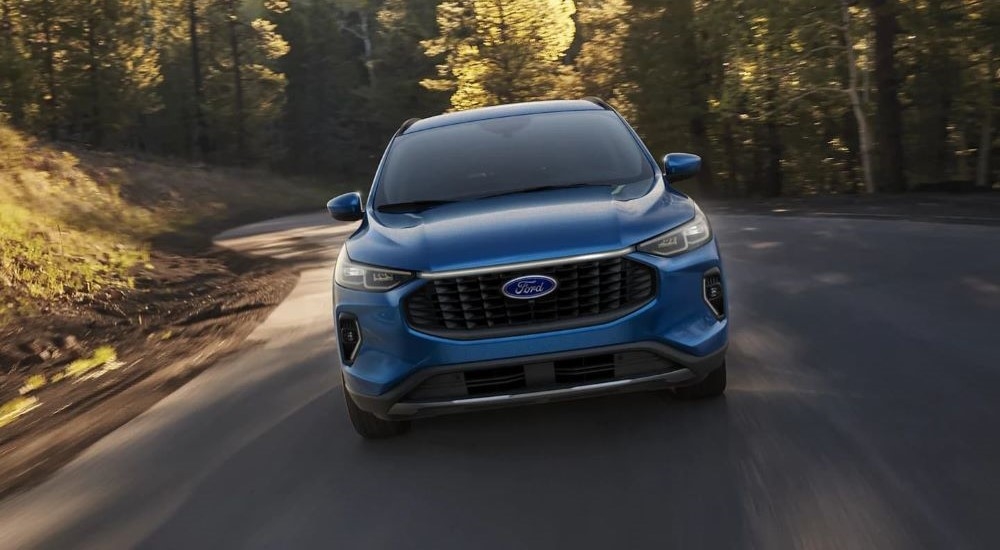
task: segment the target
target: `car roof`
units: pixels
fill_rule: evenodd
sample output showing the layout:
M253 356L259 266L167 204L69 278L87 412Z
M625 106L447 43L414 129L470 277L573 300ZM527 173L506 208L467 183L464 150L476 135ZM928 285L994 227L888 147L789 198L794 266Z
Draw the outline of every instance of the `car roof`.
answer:
M485 107L439 115L416 121L405 129L401 134L405 135L440 127L475 121L531 114L559 112L584 111L605 110L602 106L588 100L549 100Z

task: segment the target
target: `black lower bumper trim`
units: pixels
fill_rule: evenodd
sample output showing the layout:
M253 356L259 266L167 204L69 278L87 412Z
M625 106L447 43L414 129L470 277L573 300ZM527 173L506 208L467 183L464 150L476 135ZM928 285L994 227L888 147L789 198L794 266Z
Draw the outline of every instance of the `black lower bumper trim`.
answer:
M657 342L636 343L482 362L428 368L414 374L391 390L379 396L369 396L348 390L356 404L362 409L386 419L409 419L472 410L573 399L597 395L681 386L697 382L722 365L725 359L725 347L707 356L701 357L689 355ZM430 378L471 372L495 370L522 365L563 361L582 358L628 352L648 352L662 359L664 366L659 372L647 372L610 379L601 379L588 382L499 392L491 395L472 395L434 399L407 400L409 394Z

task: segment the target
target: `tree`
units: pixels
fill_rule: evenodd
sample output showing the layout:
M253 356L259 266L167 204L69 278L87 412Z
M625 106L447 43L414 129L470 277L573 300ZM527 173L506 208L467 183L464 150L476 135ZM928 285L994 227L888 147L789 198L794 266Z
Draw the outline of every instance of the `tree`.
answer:
M0 108L5 110L12 123L19 126L27 124L32 103L33 88L37 85L24 41L23 14L22 5L14 0L0 0Z
M665 152L669 150L693 150L702 156L704 168L699 176L699 191L704 195L714 195L713 153L708 134L709 100L708 96L714 68L707 58L699 28L695 0L634 0L632 4L630 31L624 55L627 78L635 84L627 88L630 101L635 107L636 121L640 131L655 150ZM684 55L667 54L667 52L684 52Z
M428 76L435 74L438 59L426 56L420 46L423 41L433 38L437 32L436 15L438 0L387 0L376 15L377 28L375 40L373 65L380 75L378 86L370 92L370 106L377 122L376 135L372 139L372 146L376 151L382 147L389 136L405 119L435 115L447 109L450 97L445 93L428 90L420 82Z
M0 0L0 118L28 131L108 149L132 149L222 163L278 164L291 171L370 175L385 144L403 119L457 109L519 101L595 95L606 99L627 116L654 151L693 150L706 160L697 191L706 194L772 196L803 193L897 191L929 185L990 187L995 179L1000 91L1000 3L977 0L711 0L108 0Z
M80 28L66 28L64 39L68 46L67 63L63 71L64 86L67 91L67 129L72 137L97 146L126 146L141 140L142 136L138 135L138 122L143 115L160 107L155 89L161 79L158 53L147 45L144 39L143 13L137 0L92 0L79 3L79 9L73 12L75 19L83 23Z
M21 7L25 23L26 44L29 58L34 60L41 78L40 97L36 97L41 107L39 124L45 127L50 139L58 139L60 135L60 90L57 84L57 74L61 65L57 60L62 50L57 33L66 17L53 0L27 0Z
M899 80L896 70L896 36L899 31L897 16L898 4L896 0L870 0L869 4L874 23L875 79L877 90L877 121L876 130L879 159L877 177L879 190L885 192L901 192L906 190L907 186L904 170L902 111L899 95Z
M218 160L246 163L251 157L263 163L279 157L279 136L275 125L283 108L286 80L279 67L280 61L289 51L288 43L277 29L274 19L291 8L285 1L272 1L261 4L252 4L239 0L214 0L206 6L204 17L206 53L203 61L207 117L214 154Z
M575 29L573 18L575 6L571 0L463 0L440 3L438 10L439 37L423 42L428 56L444 56L445 62L438 66L438 78L425 79L422 84L431 90L452 92L451 103L454 109L460 109L550 97L558 92L560 82L570 71L562 60L573 42Z
M236 140L236 158L242 162L246 160L246 140L244 92L242 72L242 65L239 30L240 24L238 8L239 4L238 0L224 0L222 5L224 10L229 44L230 65L233 81L233 91L234 113Z
M608 101L620 112L629 117L634 114L634 106L630 103L628 88L629 81L622 61L628 36L629 22L633 17L631 5L625 0L583 0L577 2L577 26L576 39L579 43L578 53L571 59L580 87L580 95L599 97Z
M277 32L286 37L290 45L289 54L280 59L280 69L287 80L284 110L281 126L288 153L284 164L290 169L324 173L332 172L347 173L364 157L364 149L358 139L359 124L355 120L363 110L363 97L353 93L364 84L364 68L357 62L356 52L348 35L341 31L342 14L334 0L313 0L296 4L291 9L276 16Z
M204 113L205 97L204 83L200 44L199 15L196 0L186 0L186 4L188 28L188 36L190 48L190 67L192 79L192 89L194 98L193 107L195 122L194 126L195 142L200 157L208 154L210 150L207 121Z
M995 114L997 102L997 80L995 76L1000 70L995 57L996 46L990 44L986 50L986 76L983 78L981 108L983 116L978 147L976 178L975 183L976 187L984 189L990 187L993 182L991 158L993 150L993 136L995 125Z
M874 193L876 189L872 164L873 145L866 107L862 99L861 79L859 75L860 70L855 49L856 45L853 29L854 24L848 0L841 0L842 25L841 30L843 38L847 64L848 80L846 90L858 130L859 154L865 189L868 193Z

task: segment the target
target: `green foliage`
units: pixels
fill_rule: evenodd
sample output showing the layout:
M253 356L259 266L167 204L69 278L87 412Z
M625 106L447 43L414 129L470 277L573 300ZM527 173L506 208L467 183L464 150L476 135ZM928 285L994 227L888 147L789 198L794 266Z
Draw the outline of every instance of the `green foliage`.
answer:
M574 2L567 0L467 0L440 3L437 20L441 35L422 44L430 57L444 56L444 63L438 66L438 78L427 78L421 82L430 90L451 92L451 105L456 110L542 98L558 95L560 77L566 70L561 60L574 41L575 27L573 16L576 10Z
M117 354L115 350L112 346L101 346L95 350L91 356L78 359L65 367L64 372L64 376L72 378L78 378L83 376L97 368L117 360Z
M493 0L0 0L0 112L5 120L32 133L114 149L123 148L219 163L262 164L308 173L370 174L389 135L408 117L514 101L595 95L609 100L633 122L656 153L682 149L701 153L708 166L695 185L704 194L766 196L794 193L850 193L978 178L980 186L995 182L1000 94L1000 2L965 0Z
M580 51L570 57L579 81L580 95L598 97L613 103L618 111L630 119L636 119L635 109L630 100L633 92L623 59L627 37L634 14L632 6L625 0L582 0L577 2L577 39Z
M290 38L291 49L281 62L281 69L288 80L285 115L282 128L290 166L315 172L331 171L342 173L356 163L363 154L355 137L361 122L357 118L362 106L362 97L354 92L362 87L364 82L363 68L359 66L351 39L339 29L345 17L333 0L314 0L300 3L294 8L276 17L277 31Z
M148 261L148 240L163 233L180 232L190 225L254 208L284 211L322 203L330 192L249 170L211 170L185 165L164 164L75 150L62 150L40 145L0 123L0 320L8 313L84 298L103 288L130 288L132 267Z
M142 247L135 245L127 246L116 243L113 237L101 234L86 234L74 228L63 229L57 225L54 230L39 223L39 219L28 210L7 204L0 204L0 280L4 284L3 299L7 300L0 310L16 307L20 296L40 300L52 300L65 296L71 297L90 293L107 286L129 286L131 282L127 275L123 276L134 264L145 259L146 254Z
M22 300L54 300L87 294L107 286L128 286L132 283L127 274L132 265L147 258L144 245L118 229L126 225L130 232L143 232L155 222L144 212L125 209L113 185L102 188L78 167L78 158L71 154L35 147L8 128L0 125L0 283L0 311L20 307Z

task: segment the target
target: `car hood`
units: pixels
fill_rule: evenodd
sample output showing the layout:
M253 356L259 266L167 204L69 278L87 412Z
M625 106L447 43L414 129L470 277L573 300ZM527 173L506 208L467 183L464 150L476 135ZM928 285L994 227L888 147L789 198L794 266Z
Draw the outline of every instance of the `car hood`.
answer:
M482 267L616 250L632 246L694 218L695 205L691 200L666 188L662 181L658 181L649 193L631 200L621 200L614 197L608 187L571 188L504 196L443 205L417 213L395 214L372 212L347 244L348 255L356 262L413 271L438 271Z

